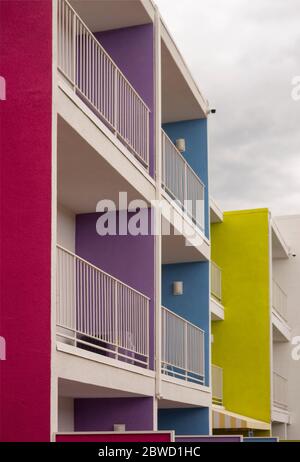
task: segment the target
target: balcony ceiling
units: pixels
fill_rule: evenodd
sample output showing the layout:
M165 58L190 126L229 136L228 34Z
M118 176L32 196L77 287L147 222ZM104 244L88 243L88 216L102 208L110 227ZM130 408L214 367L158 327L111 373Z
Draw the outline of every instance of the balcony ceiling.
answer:
M163 218L163 225L162 229L164 229L164 226L170 226L170 235L162 235L162 264L166 264L183 263L192 262L207 261L207 256L205 250L206 246L205 242L202 246L198 247L191 245L187 245L185 237L181 234L176 234L176 232L173 225L171 224L166 225L166 220L167 219Z
M62 379L60 378L58 382L58 390L59 396L73 398L125 398L141 397L141 395L110 388L101 387L86 383L73 381L73 380Z
M101 199L113 200L118 205L119 191L124 191L128 193L128 201L135 199L143 199L138 192L129 182L114 169L63 119L59 116L58 121L58 154L57 159L58 181L58 201L63 205L71 210L75 213L86 213L95 212L97 202Z
M172 56L168 48L162 40L162 54L161 58L162 62L162 122L164 123L204 118L206 116L196 97L181 70Z
M70 0L70 3L92 32L102 31L145 24L151 22L151 19L140 0L101 0L97 1L93 0Z
M285 259L289 257L289 249L276 225L273 221L272 226L272 254L273 258L278 259Z

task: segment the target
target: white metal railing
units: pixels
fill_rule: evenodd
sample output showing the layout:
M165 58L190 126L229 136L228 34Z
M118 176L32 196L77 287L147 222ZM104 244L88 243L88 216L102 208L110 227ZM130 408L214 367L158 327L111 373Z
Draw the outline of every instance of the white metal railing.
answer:
M273 280L272 305L275 311L277 311L282 318L286 321L288 320L287 311L287 296L286 294L276 281Z
M88 104L97 114L133 152L147 169L149 165L149 120L150 110L114 62L75 11L66 0L58 0L58 68L73 86L75 92L84 98Z
M177 201L193 221L203 230L204 228L204 198L205 190L204 185L166 133L162 129L162 186L166 192L170 195L173 200Z
M288 403L287 399L288 393L288 381L286 378L274 371L273 372L273 404L277 407L287 410L288 408Z
M162 373L171 376L193 382L204 384L205 376L204 338L205 334L203 330L162 306Z
M57 339L65 343L113 358L125 361L132 364L149 367L149 298L60 246L57 247Z
M223 403L223 368L220 367L215 365L212 365L212 400L214 404L222 405Z
M222 273L221 268L212 261L211 262L211 293L217 300L221 302L222 298Z

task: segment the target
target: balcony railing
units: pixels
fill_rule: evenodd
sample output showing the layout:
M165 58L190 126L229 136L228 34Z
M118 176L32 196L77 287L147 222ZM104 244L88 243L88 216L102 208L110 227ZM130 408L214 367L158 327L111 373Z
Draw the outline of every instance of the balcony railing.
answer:
M149 118L150 110L114 62L75 11L66 0L58 0L58 69L72 85L75 93L82 97L88 105L147 168L149 167Z
M287 399L288 393L288 381L286 378L274 371L273 374L273 405L284 410L288 410L288 403Z
M174 144L164 131L162 129L162 186L171 198L178 203L178 204L201 230L204 230L204 198L205 190L204 185Z
M220 303L222 300L222 273L221 268L211 261L211 293Z
M276 281L273 280L273 287L272 304L275 311L287 322L288 318L287 313L287 296L286 294Z
M57 340L82 349L127 362L131 364L149 367L149 298L96 267L74 254L57 245Z
M204 340L206 335L203 330L162 306L162 373L169 376L204 385L205 375Z
M212 400L213 404L222 405L223 403L223 370L220 366L212 365Z

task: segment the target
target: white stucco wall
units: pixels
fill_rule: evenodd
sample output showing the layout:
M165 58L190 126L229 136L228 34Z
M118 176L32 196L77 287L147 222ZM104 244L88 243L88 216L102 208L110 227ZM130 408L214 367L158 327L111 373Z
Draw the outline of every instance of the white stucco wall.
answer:
M58 203L57 214L57 238L58 244L75 253L75 214L70 210L59 204Z
M292 339L300 335L300 215L295 216L277 217L276 222L284 238L291 249L291 253L295 253L296 257L290 256L289 260L276 260L273 264L273 273L278 282L287 293L288 297L288 323L291 328ZM287 439L300 439L300 359L297 361L292 358L292 351L294 347L291 342L286 344L276 344L274 350L274 366L287 375L288 381L288 403L291 414L291 423L287 429Z
M61 432L73 432L74 430L74 402L73 398L65 397L59 397L58 400L58 431Z

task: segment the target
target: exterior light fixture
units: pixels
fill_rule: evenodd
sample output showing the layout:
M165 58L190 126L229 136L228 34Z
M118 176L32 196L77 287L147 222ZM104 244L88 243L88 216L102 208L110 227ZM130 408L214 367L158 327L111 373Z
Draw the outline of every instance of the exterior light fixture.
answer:
M180 153L181 151L181 153L185 152L186 148L185 139L181 138L183 139L177 139L176 142L176 146Z
M114 424L113 426L114 432L125 432L126 428L126 425L124 424Z
M174 281L173 284L173 295L178 296L178 295L182 295L183 293L183 282L181 281Z

